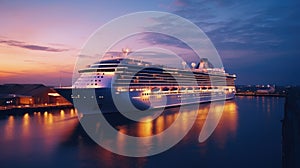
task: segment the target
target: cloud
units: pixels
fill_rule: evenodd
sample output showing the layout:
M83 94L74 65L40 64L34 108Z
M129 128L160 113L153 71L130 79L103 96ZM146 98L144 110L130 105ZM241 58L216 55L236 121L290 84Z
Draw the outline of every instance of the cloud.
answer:
M11 46L23 48L31 50L45 51L50 52L62 52L70 50L68 49L64 49L56 48L45 46L32 44L28 44L25 42L13 40L8 40L0 39L0 44L5 44Z
M84 54L74 55L74 56L79 58L82 59L89 59L93 60L103 58L114 57L118 56L122 56L122 52L113 51L109 51L109 52L104 53L106 54L100 53L99 53L92 55Z
M25 73L13 71L6 71L0 70L0 74L3 73L1 74L15 75L22 75Z
M158 33L145 33L143 34L144 36L139 40L143 41L147 41L149 44L154 45L166 45L170 46L177 47L185 49L190 49L190 47L186 44L180 40L170 36Z
M242 0L238 1L230 0L176 0L172 8L174 13L191 21L196 24L199 28L203 30L213 43L223 59L225 68L231 70L239 75L237 83L247 83L251 84L260 83L259 81L280 83L299 84L300 79L283 74L292 74L296 72L300 72L300 67L295 64L300 58L300 52L299 48L300 40L300 1L295 0L283 1L264 0L260 1L254 1ZM184 48L185 47L173 39L151 34L142 39L153 45L167 45ZM166 18L159 18L162 23L170 23L171 21ZM280 80L269 74L277 74L281 74ZM169 29L163 24L159 24L158 26ZM267 69L269 73L263 73ZM276 66L271 63L279 64Z
M58 72L65 74L72 75L74 73L72 71L68 71L62 70Z
M78 55L74 55L74 57L85 58L89 58L94 59L96 57L94 56L84 54L80 54Z
M26 63L30 63L42 65L51 65L47 62L44 62L36 60L30 59L25 59L24 62Z
M264 50L270 48L275 48L290 43L294 46L295 39L300 37L299 29L300 27L299 20L300 12L298 9L300 4L296 1L282 2L284 1L276 2L267 0L259 1L247 1L243 0L239 1L225 0L206 0L198 1L182 0L183 7L178 8L175 13L191 20L206 32L216 46L221 49L241 49L243 48L259 50Z

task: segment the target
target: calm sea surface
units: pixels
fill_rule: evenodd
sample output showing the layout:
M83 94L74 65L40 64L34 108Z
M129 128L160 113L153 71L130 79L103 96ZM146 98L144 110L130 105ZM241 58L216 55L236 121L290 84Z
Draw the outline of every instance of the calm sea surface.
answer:
M226 167L230 168L263 167L277 168L281 167L281 124L280 120L283 119L284 105L284 98L268 97L236 97L235 100L226 101L223 114L217 127L209 138L203 143L199 143L198 138L209 109L218 107L211 107L209 103L200 105L197 118L192 128L180 142L170 149L162 153L153 156L145 157L127 157L112 153L101 147L89 138L81 126L74 109L35 112L34 114L26 114L23 116L6 116L0 118L0 167L117 167L208 167ZM155 120L151 122L140 123L127 121L122 119L116 115L107 115L108 120L113 120L113 126L124 133L136 136L150 136L161 132L172 125L178 114L178 108L170 108ZM181 126L183 127L194 112L185 112L185 119ZM117 142L118 148L122 149L124 142L120 138ZM151 141L148 145L151 149ZM174 135L179 132L173 131Z

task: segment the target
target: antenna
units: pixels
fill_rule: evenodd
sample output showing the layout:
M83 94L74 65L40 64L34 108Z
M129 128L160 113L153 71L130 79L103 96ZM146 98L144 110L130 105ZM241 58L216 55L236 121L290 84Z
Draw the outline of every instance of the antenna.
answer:
M59 76L59 87L61 88L62 87L61 80L61 71L59 71L60 75Z
M184 70L187 64L184 60L182 63L183 68Z
M128 57L127 56L130 51L129 48L123 48L122 51L124 57Z

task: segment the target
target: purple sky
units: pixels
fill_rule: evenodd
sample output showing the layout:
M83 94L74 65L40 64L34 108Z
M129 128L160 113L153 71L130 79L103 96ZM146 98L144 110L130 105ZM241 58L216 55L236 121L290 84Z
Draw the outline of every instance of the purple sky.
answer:
M0 1L0 18L1 22L0 39L0 84L7 83L42 83L48 85L57 85L61 82L64 86L71 83L71 76L76 58L81 48L95 30L106 23L115 18L129 13L148 10L163 11L173 13L190 20L206 33L213 43L221 56L225 69L230 73L235 73L238 77L236 84L261 84L300 85L300 48L300 1L293 0L281 1L271 0L251 1L241 0L237 1L229 0L200 0L161 1L157 0L147 1L94 1L90 2L78 1L68 1L62 2L57 0L47 1L12 1ZM157 39L156 43L173 44L171 40L160 41Z

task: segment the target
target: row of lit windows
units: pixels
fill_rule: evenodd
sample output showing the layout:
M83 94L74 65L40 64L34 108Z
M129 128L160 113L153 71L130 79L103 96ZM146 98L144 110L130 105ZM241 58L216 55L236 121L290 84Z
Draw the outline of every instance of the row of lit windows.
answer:
M75 95L71 95L71 98L75 99L76 98L80 98L80 95L76 95L75 97ZM98 96L99 99L103 99L105 97L103 96ZM84 99L88 97L84 96L83 96ZM89 97L92 98L94 98L94 96Z
M200 93L196 94L183 94L177 95L177 97L183 99L181 98L188 99L192 99L204 97L210 97L224 94L224 93L219 92L214 94L212 93L208 93L198 94ZM149 96L154 96L152 97L151 98L152 99L158 99L162 98L160 96L164 94L152 94L145 97L141 97L143 101L148 101L150 98L151 97L148 97ZM165 96L169 95L173 95L171 94L165 94ZM158 96L160 97L157 97Z
M92 75L84 75L79 78L80 79L90 79L99 78L103 78L103 76L99 76L98 74L98 76Z
M98 85L98 83L89 83L86 85Z
M224 78L228 76L222 75L209 74L205 75L199 75L191 73L187 74L179 74L173 75L169 73L159 73L143 72L137 72L139 73L127 71L123 71L122 73L117 73L120 74L128 76L133 76L150 77L164 77L162 78L169 77L177 77L175 76L182 78L191 78L189 77L196 78L207 78L211 77L216 78Z
M146 87L151 85L152 86L158 86L156 87L165 86L179 86L179 85L178 83L145 83L147 82L141 83L143 82L137 83L133 83L118 82L114 83L114 86L129 86L127 85L134 86L144 86ZM195 83L183 83L181 85L180 83L180 87L181 86L187 87L194 84ZM212 84L208 82L206 83L202 82L204 83L198 83L199 86L211 85ZM214 86L225 86L223 83L213 83ZM231 85L231 84L226 84L226 86L232 86Z
M99 76L95 76L95 78L99 78L101 77ZM104 77L102 76L101 76L102 79Z
M81 85L85 85L83 84L90 85L98 85L98 82L101 82L101 80L91 80L90 83L88 81L80 80L76 82L76 84Z
M80 80L78 80L77 83L82 83L95 82L101 82L101 81L99 78L98 80L96 79L97 80L91 79L84 79L86 80L82 79Z
M148 76L149 77L141 76L125 75L121 74L123 75L119 75L116 77L123 79L132 79L149 80L177 80L175 79L180 80L191 80L189 79L196 80L204 81L207 80L219 80L223 81L225 80L234 81L234 79L230 78L226 78L222 77L218 78L214 77L208 78L210 77L197 77L195 78L194 76L188 77L177 77L177 78L170 76L167 77L155 76L154 77Z
M211 81L218 82L216 81L223 82L227 81L230 82L234 82L234 80L230 79L224 80L226 79L220 79L222 78L218 79L216 78L208 79L210 78L206 79L199 79L191 78L187 79L177 78L179 79L171 78L146 78L142 77L142 78L137 76L133 77L127 77L129 78L122 76L121 76L117 78L118 80L129 81L133 80L146 81L146 82L151 81L171 81L169 82L178 81L196 81L200 82Z
M146 93L142 93L143 96L154 95L162 95L171 93L190 93L192 90L190 90L190 92L189 91L189 90L185 91L181 91L177 92L178 91L172 92L166 91L162 92L158 92ZM208 93L207 92L209 91L210 93L214 91L212 89L211 91L209 90L201 90L203 91L199 90L196 90L192 92ZM217 92L219 92L218 90Z

